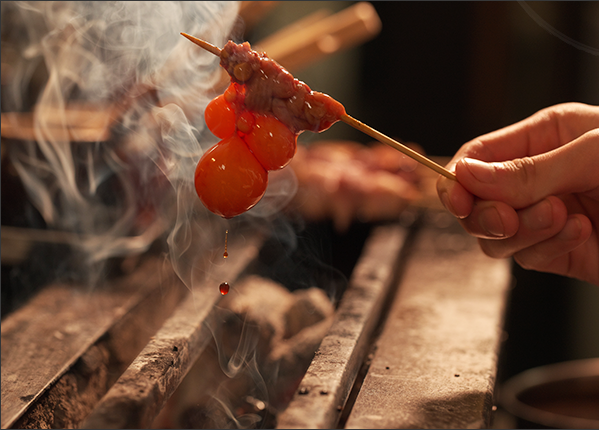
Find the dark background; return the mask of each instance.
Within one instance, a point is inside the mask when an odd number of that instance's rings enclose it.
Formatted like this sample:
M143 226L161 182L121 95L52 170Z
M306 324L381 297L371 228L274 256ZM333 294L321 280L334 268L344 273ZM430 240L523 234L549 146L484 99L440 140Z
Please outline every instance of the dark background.
M420 142L430 154L451 156L465 142L477 136L517 121L544 107L561 102L574 101L598 104L596 85L594 94L588 91L583 69L593 63L596 71L599 58L572 46L546 31L516 2L373 2L383 24L380 35L363 46L362 78L360 88L363 109L361 115L367 123L377 128L386 129L393 123L404 140ZM530 6L557 31L577 41L593 46L590 40L586 40L585 16L589 11L589 6L579 2L533 2ZM599 54L599 46L594 47Z

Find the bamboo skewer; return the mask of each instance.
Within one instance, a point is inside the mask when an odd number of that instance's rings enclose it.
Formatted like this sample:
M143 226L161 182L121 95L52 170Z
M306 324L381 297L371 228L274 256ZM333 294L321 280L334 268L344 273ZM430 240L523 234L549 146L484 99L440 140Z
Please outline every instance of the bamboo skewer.
M381 133L369 126L361 122L347 114L340 116L341 121L379 141L390 146L436 172L452 180L456 180L455 174L419 153L391 138ZM180 33L185 37L194 43L217 56L221 55L221 49L205 41L184 33Z
M391 138L379 132L371 127L348 115L345 114L341 116L340 120L347 124L377 140L382 143L386 144L396 149L420 163L440 174L450 179L456 180L455 174L419 153Z
M182 32L180 34L199 46L215 55L220 57L221 51L221 49L203 40Z

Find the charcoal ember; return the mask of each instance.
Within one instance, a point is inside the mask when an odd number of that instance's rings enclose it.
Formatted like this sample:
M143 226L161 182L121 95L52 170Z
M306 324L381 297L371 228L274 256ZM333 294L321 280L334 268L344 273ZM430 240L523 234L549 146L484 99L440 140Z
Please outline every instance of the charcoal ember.
M278 369L276 381L273 386L274 407L279 407L287 402L301 379L322 339L331 325L334 312L333 304L323 290L314 287L290 292L282 285L271 280L257 276L250 276L237 286L239 294L227 305L236 315L245 315L245 321L260 326L260 341L258 345L257 355L263 358L262 366L265 374L271 369Z
M291 291L283 285L265 277L254 275L249 275L231 285L231 292L220 301L218 327L213 327L215 343L212 347L208 347L197 361L154 423L155 428L228 428L233 426L273 428L275 415L288 404L311 361L317 348L329 329L334 315L334 305L324 291L316 287ZM232 371L236 363L240 366L237 372Z

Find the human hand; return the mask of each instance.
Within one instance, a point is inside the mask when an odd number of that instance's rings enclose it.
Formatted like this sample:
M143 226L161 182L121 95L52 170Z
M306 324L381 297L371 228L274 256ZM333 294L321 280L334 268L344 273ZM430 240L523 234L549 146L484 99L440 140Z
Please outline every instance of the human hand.
M457 182L440 176L437 182L437 192L444 206L457 218L468 233L478 238L482 251L491 257L502 258L513 256L514 260L524 268L568 276L599 285L599 107L577 103L566 103L546 108L515 124L477 138L463 145L446 167L456 173Z

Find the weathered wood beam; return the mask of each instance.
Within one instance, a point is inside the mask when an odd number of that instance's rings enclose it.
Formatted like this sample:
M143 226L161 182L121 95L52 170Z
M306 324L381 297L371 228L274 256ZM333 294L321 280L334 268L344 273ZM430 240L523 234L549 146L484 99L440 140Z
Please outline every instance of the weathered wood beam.
M42 428L46 426L72 426L77 424L106 391L111 379L108 373L121 372L135 357L185 294L186 290L170 270L164 267L157 256L145 260L132 274L93 288L88 286L57 284L45 287L25 305L4 319L1 326L2 428L28 426ZM94 380L97 386L92 389L88 384L73 388L70 381L83 378ZM148 313L152 315L152 320L144 320ZM53 414L57 407L63 411L59 414ZM141 327L140 320L148 321Z
M396 297L376 345L374 355L344 428L490 428L498 354L501 343L504 309L512 279L509 259L493 259L483 254L475 239L465 234L457 222L447 213L432 211L417 237Z
M277 428L335 428L359 370L371 344L371 338L379 320L380 314L390 297L392 287L401 263L402 251L407 242L408 230L397 224L391 224L375 228L368 239L335 315L335 319L331 328L321 344L297 391L289 405L277 418Z
M234 280L258 254L262 239L256 236L250 237L243 243L229 244L229 258L221 264L215 265L209 274L180 305L100 402L82 424L80 428L150 428L154 420L166 402L179 385L213 336L206 325L214 307L222 297L218 290L221 282Z

